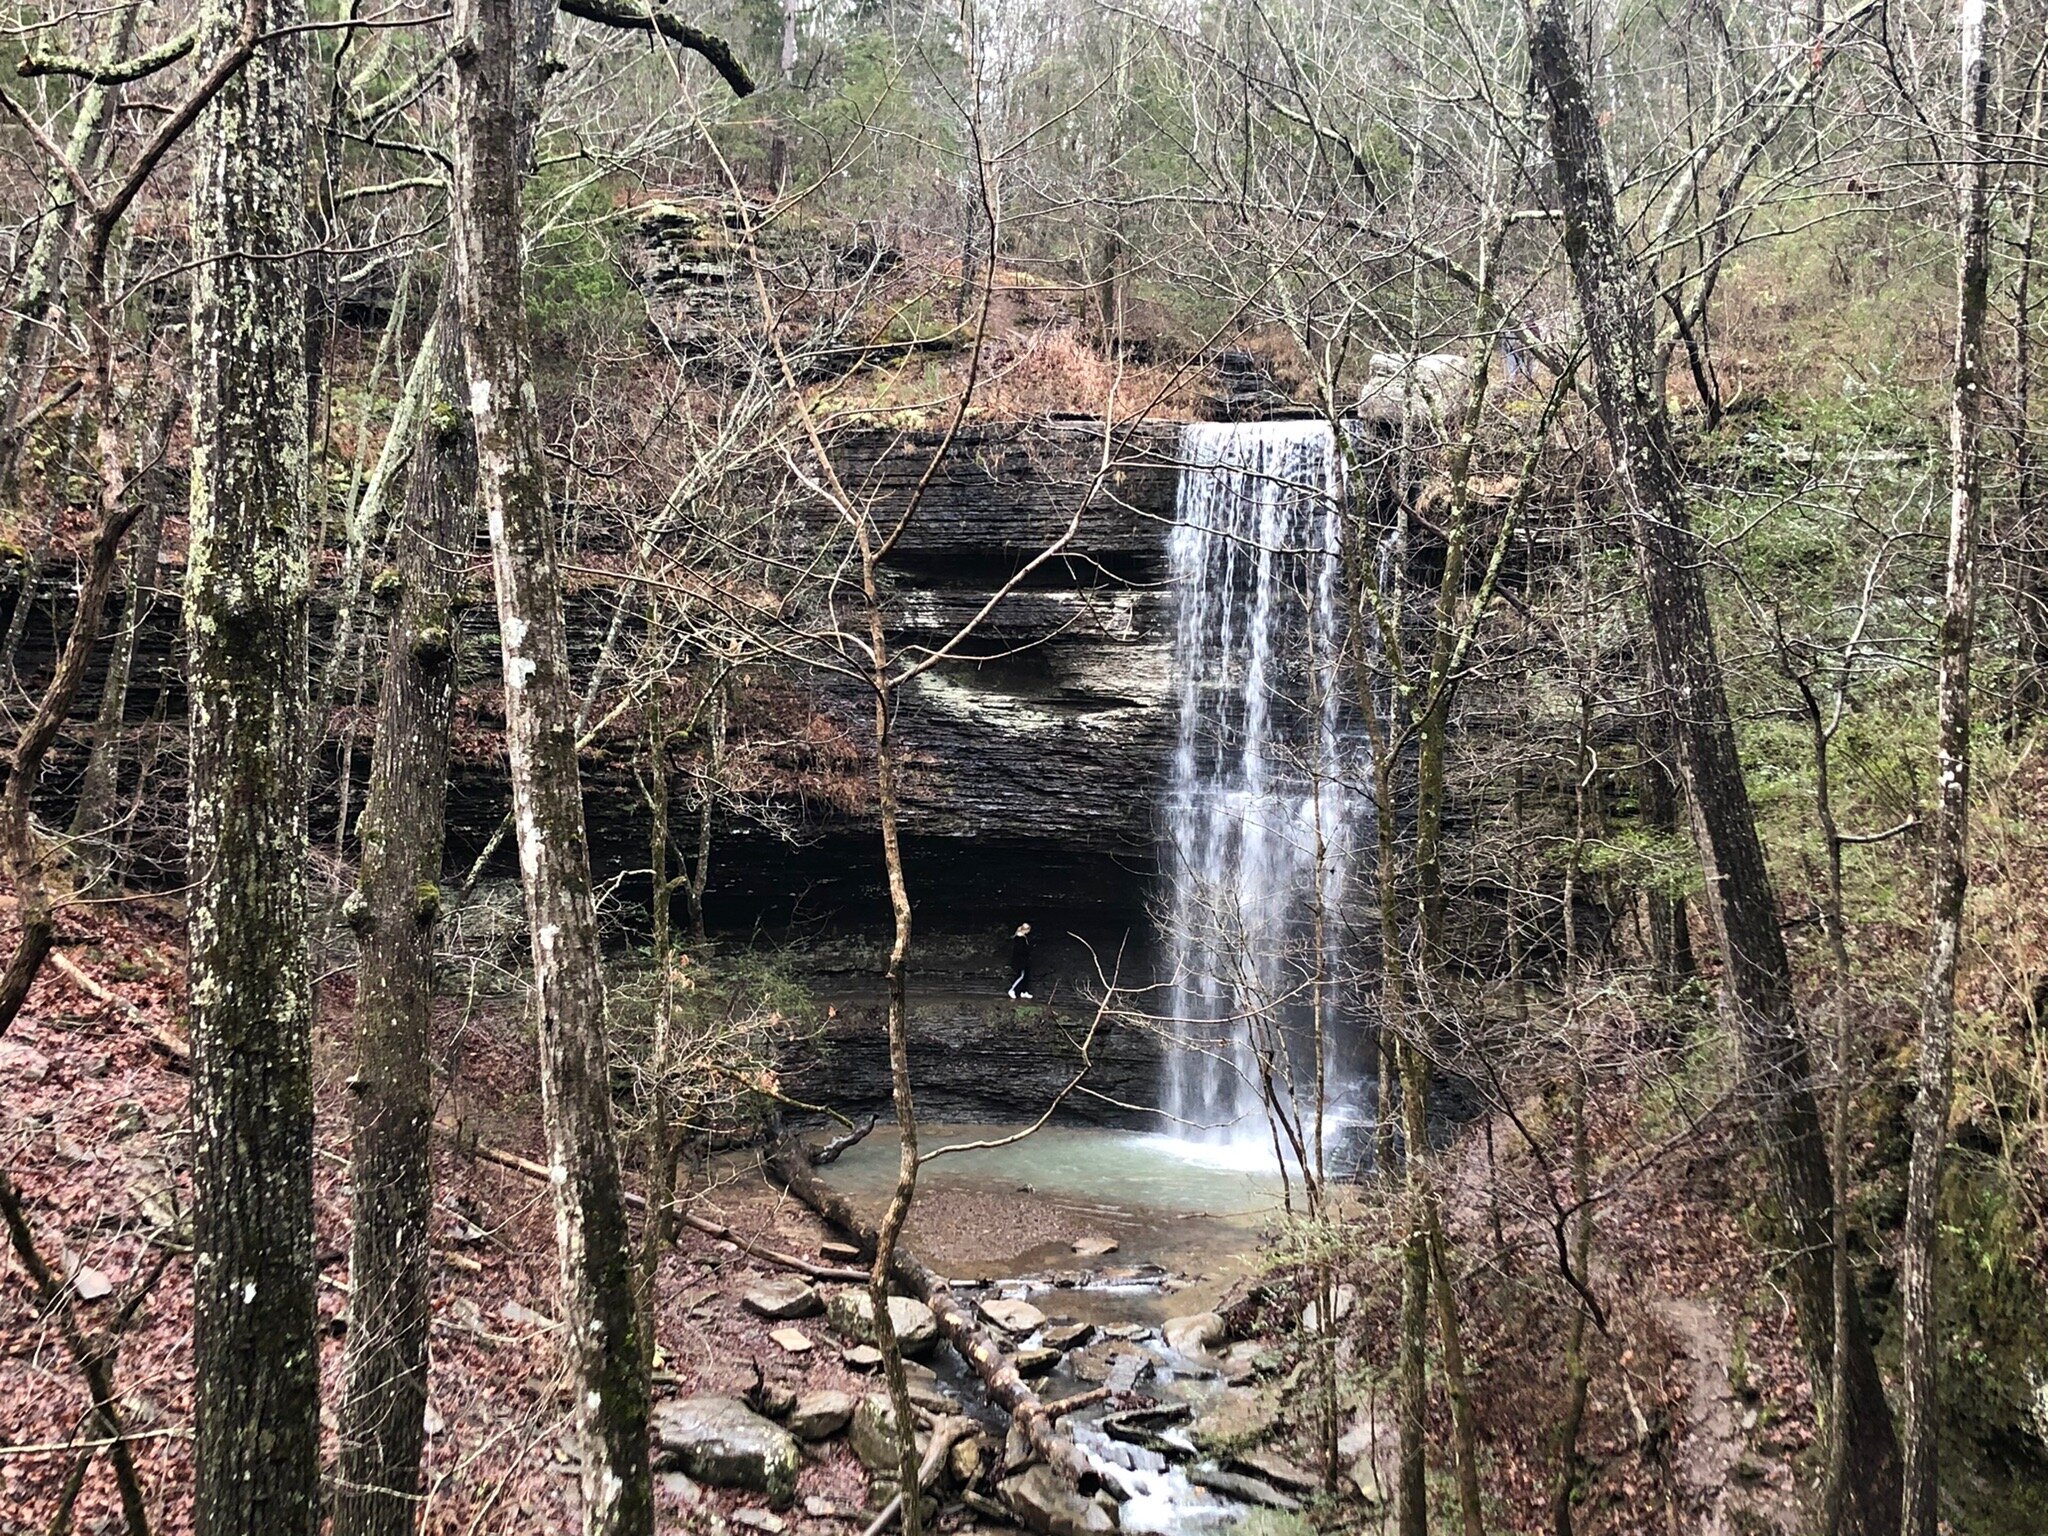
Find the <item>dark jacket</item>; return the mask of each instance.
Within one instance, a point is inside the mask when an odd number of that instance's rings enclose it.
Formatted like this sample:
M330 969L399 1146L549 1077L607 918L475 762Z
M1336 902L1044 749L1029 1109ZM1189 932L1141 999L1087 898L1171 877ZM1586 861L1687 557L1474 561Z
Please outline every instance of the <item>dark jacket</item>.
M1021 974L1028 970L1030 960L1031 946L1028 936L1019 935L1014 937L1012 948L1011 970L1013 974Z

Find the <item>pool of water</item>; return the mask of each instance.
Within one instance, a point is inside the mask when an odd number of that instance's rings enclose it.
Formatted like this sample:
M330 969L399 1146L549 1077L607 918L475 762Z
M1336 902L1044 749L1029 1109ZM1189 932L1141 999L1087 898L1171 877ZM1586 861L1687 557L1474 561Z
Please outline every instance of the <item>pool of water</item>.
M964 1281L1070 1278L1082 1270L1112 1277L1104 1285L1059 1289L1057 1311L1090 1322L1149 1321L1203 1309L1258 1264L1261 1242L1284 1212L1286 1191L1268 1150L1187 1143L1159 1135L1072 1126L1046 1126L1011 1144L945 1153L943 1148L1004 1139L1023 1127L995 1125L931 1125L919 1130L924 1161L907 1237L916 1253L940 1272ZM878 1130L819 1173L873 1218L883 1209L897 1174L898 1140ZM1114 1277L1142 1266L1157 1266L1171 1277L1164 1287ZM1108 1255L1076 1251L1106 1242L1117 1245Z

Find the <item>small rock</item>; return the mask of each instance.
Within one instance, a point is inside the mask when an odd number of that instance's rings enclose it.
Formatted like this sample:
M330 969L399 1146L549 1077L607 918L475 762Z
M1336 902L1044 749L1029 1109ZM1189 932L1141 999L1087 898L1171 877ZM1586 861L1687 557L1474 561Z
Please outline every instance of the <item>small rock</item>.
M1263 1370L1269 1368L1273 1358L1258 1341L1246 1340L1231 1344L1216 1360L1217 1369L1227 1382L1238 1384L1249 1380Z
M765 1496L780 1507L793 1501L801 1455L797 1440L790 1434L734 1398L709 1396L658 1403L652 1414L652 1429L665 1463L713 1486L738 1488Z
M1094 1500L1082 1494L1041 1462L998 1485L1001 1495L1026 1526L1047 1536L1104 1536L1117 1530L1116 1518Z
M554 1320L514 1300L508 1300L499 1308L498 1315L500 1319L516 1327L536 1331L549 1331L558 1327Z
M938 1337L936 1320L929 1306L912 1298L890 1297L888 1303L891 1321L901 1349L907 1355L920 1356L936 1345ZM850 1287L834 1291L827 1299L827 1313L834 1326L843 1334L860 1342L872 1342L873 1312L871 1298L865 1290Z
M1078 1379L1092 1385L1103 1385L1108 1383L1122 1361L1131 1359L1136 1365L1124 1368L1139 1374L1151 1360L1150 1355L1134 1343L1106 1338L1068 1356L1068 1367Z
M805 1513L815 1519L852 1520L861 1518L859 1511L813 1493L802 1500Z
M992 1438L984 1434L974 1434L956 1441L949 1452L949 1468L954 1482L963 1488L972 1486L979 1480L982 1471L996 1453L997 1448Z
M766 1319L785 1321L811 1316L820 1311L822 1305L815 1289L800 1279L793 1276L766 1279L750 1287L741 1297L742 1305L751 1312Z
M1163 1326L1162 1331L1166 1345L1177 1354L1196 1361L1205 1359L1211 1346L1223 1340L1225 1324L1219 1314L1211 1311L1170 1319Z
M862 1251L855 1245L839 1241L827 1241L819 1243L817 1251L825 1262L833 1264L850 1264L858 1262L862 1257Z
M1302 1508L1299 1501L1260 1479L1228 1472L1209 1466L1195 1466L1187 1474L1190 1482L1241 1502L1291 1512Z
M861 1344L842 1350L841 1359L848 1368L856 1371L869 1372L879 1370L884 1360L880 1350L870 1345Z
M444 1417L430 1401L424 1407L422 1428L425 1435L429 1437L440 1436L445 1430L446 1426Z
M783 1327L771 1331L770 1338L788 1353L795 1354L807 1353L815 1347L814 1342L802 1330L792 1327Z
M1074 1241L1071 1245L1072 1250L1078 1257L1101 1257L1118 1251L1120 1244L1115 1240L1103 1237L1085 1237Z
M774 1536L778 1536L789 1528L784 1520L768 1511L749 1507L734 1510L729 1517L733 1523Z
M1013 1358L1019 1374L1028 1378L1041 1376L1051 1371L1063 1357L1059 1349L1043 1346L1033 1346L1018 1350Z
M685 1473L670 1471L657 1474L655 1480L657 1491L685 1508L694 1508L701 1504L704 1498L703 1489Z
M855 1401L849 1393L831 1389L806 1391L799 1395L786 1420L786 1428L800 1440L812 1442L825 1440L845 1429L854 1410Z
M45 1055L22 1042L0 1040L0 1075L11 1076L27 1082L40 1082L46 1079L50 1070L50 1061Z
M978 1310L983 1318L1003 1331L1017 1337L1028 1336L1046 1323L1045 1313L1029 1302L990 1297L979 1302Z
M945 1414L958 1413L960 1406L959 1401L951 1391L936 1382L910 1377L906 1383L907 1394L912 1404L930 1414Z
M1044 1345L1061 1350L1071 1349L1086 1344L1093 1336L1095 1332L1093 1325L1083 1322L1061 1322L1048 1324L1040 1335Z
M103 1299L113 1292L112 1281L101 1271L92 1266L79 1264L71 1272L69 1278L73 1289L81 1301L91 1302Z

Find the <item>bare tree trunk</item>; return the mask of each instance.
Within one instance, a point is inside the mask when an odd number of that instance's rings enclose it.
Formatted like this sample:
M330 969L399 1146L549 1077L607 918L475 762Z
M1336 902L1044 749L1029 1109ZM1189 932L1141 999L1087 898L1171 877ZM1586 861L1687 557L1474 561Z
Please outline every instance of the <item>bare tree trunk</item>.
M25 268L15 322L0 358L0 484L11 485L26 431L22 419L23 404L47 354L51 330L61 310L62 273L73 224L79 210L66 168L52 167L43 193L48 205L38 220L35 240ZM121 86L95 80L88 84L79 103L65 151L66 163L95 179L105 159L107 123ZM141 0L126 0L114 18L108 43L100 57L102 68L120 61L132 46Z
M458 665L455 600L474 533L475 447L457 395L463 370L453 284L447 286L430 337L433 408L414 450L395 562L400 585L385 657L357 892L345 908L360 945L354 1020L356 1067L352 1076L350 1326L345 1349L334 1536L408 1536L416 1525L427 1376L432 1188L429 1151L432 1117L430 1054L434 943L440 900L450 733Z
M305 248L306 56L302 34L276 35L305 21L303 0L264 0L259 27L270 36L207 112L197 149L192 203L194 363L191 527L185 614L190 690L190 977L195 1183L196 1530L208 1533L313 1533L319 1520L318 1375L312 1209L311 997L305 919L308 626L307 473L302 280L295 256ZM201 37L216 47L245 30L245 8L231 0L208 0Z
M1790 1273L1803 1346L1816 1379L1824 1378L1835 1346L1831 1245L1832 1172L1811 1082L1811 1061L1793 1006L1789 963L1725 696L1705 589L1701 545L1692 530L1651 345L1650 309L1637 262L1621 234L1602 138L1562 0L1546 0L1531 16L1532 69L1547 103L1567 248L1596 375L1599 404L1637 545L1658 669L1674 715L1674 732L1725 967L1723 1005L1741 1044L1762 1138L1790 1229ZM1843 1528L1858 1533L1892 1532L1898 1516L1898 1447L1883 1386L1858 1307L1849 1308L1843 1348L1849 1383L1848 1400L1831 1405L1833 1431L1848 1435L1851 1500Z
M609 1092L604 990L576 750L577 701L569 673L554 532L529 362L521 261L522 117L538 93L545 47L533 45L553 16L502 0L461 0L456 13L457 124L453 242L479 466L479 496L490 530L503 660L506 722L516 828L535 974L543 1106L554 1192L581 1464L584 1530L591 1536L645 1536L654 1526L647 1439L648 1385L637 1334L634 1268Z
M145 510L138 539L130 554L126 600L102 687L87 766L82 778L70 830L74 842L96 841L109 831L121 769L124 728L133 664L141 631L152 605L163 510L161 503L153 501ZM95 886L106 882L113 865L110 837L81 857L87 872L84 883Z
M2048 530L2043 530L2039 496L2039 471L2032 429L2034 313L2033 274L2039 229L2044 110L2048 110L2048 90L2040 77L2048 58L2036 58L2031 85L2032 104L2024 153L2027 169L2015 262L2013 345L2014 488L2012 517L2018 556L2015 608L2017 643L2013 730L2024 731L2048 709Z
M1987 0L1962 0L1960 54L1964 112L1958 239L1958 314L1951 426L1951 508L1944 612L1939 634L1937 800L1933 825L1932 926L1922 1004L1916 1096L1911 1113L1913 1134L1901 1251L1904 1536L1936 1536L1940 1522L1937 1430L1939 1326L1934 1278L1942 1166L1951 1102L1955 995L1966 891L1971 709L1970 687L1975 615L1974 561L1981 499L1984 350L1990 257L1991 90L1992 62L1987 49Z

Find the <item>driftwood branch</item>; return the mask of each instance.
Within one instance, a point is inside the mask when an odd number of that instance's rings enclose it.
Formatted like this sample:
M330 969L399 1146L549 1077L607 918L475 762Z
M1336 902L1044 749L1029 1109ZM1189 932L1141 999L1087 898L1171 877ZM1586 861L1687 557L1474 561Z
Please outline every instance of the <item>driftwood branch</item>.
M1101 1480L1088 1458L1071 1437L1059 1429L1048 1406L1026 1382L1010 1356L955 1297L949 1283L899 1246L892 1257L892 1280L932 1309L939 1331L979 1375L991 1399L1006 1410L1034 1453L1083 1492L1093 1492ZM826 1187L817 1177L809 1150L794 1136L775 1145L764 1162L771 1177L826 1221L872 1252L878 1236L844 1196Z

